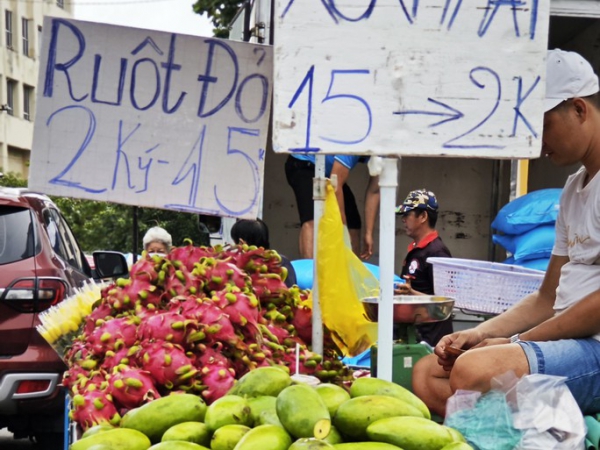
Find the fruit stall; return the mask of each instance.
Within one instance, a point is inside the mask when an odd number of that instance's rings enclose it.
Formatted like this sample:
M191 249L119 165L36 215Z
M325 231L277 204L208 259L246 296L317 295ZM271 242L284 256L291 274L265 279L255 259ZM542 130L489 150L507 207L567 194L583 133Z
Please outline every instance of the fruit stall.
M426 406L408 390L396 384L367 376L343 364L331 332L326 328L323 355L311 352L311 291L284 285L286 274L277 251L243 245L219 247L194 247L191 243L164 256L146 254L132 266L129 279L118 279L109 285L91 285L43 315L40 332L69 365L63 381L71 397L70 449L156 450L199 449L305 449L322 448L361 449L470 449L456 430L433 422Z

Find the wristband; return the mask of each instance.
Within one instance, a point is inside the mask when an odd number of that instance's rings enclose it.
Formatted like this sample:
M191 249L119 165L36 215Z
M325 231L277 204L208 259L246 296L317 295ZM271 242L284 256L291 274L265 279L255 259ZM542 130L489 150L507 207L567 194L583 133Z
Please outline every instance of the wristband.
M510 343L516 343L521 342L520 335L518 332L510 337Z

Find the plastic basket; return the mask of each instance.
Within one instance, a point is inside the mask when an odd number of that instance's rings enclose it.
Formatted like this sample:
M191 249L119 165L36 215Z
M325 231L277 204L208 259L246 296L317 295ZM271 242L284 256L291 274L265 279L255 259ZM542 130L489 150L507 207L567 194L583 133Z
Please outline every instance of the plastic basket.
M484 261L453 258L430 257L426 260L433 265L434 289L435 295L451 297L455 298L455 307L472 311L490 314L500 314L519 301L525 296L537 290L541 284L545 272L513 265Z

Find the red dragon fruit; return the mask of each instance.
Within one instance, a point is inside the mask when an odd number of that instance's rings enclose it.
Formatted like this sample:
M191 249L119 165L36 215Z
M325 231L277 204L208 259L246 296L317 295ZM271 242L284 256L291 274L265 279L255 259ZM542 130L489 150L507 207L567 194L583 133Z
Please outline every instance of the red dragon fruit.
M253 333L258 333L259 308L259 302L255 295L249 291L243 291L235 287L230 287L216 293L212 300L223 311L228 314L232 323L244 327L249 327Z
M109 320L98 327L89 335L88 339L92 352L97 355L104 355L106 351L110 350L114 351L124 347L131 347L137 340L137 329L139 322L139 318L132 316L127 316Z
M178 345L164 342L160 342L152 343L142 342L141 359L142 368L150 373L151 377L155 380L156 384L164 387L169 390L185 383L196 376L197 372L193 365L192 361L186 354L182 347Z
M85 323L83 328L83 332L89 335L98 325L102 323L101 321L105 321L114 316L115 311L112 307L107 301L102 301L104 302L99 303L85 319Z
M163 267L164 281L162 284L166 293L172 298L178 296L185 296L198 293L201 287L201 280L188 271L182 264L168 264Z
M68 349L65 354L65 360L70 364L76 364L80 361L88 358L92 356L92 352L90 344L83 340L75 339Z
M197 322L202 339L208 343L221 342L229 344L239 348L242 344L240 337L236 333L227 313L222 310L212 301L208 299L204 300L190 296L186 301L179 304L179 309L182 315Z
M103 424L110 424L116 426L120 423L120 417L110 395L101 390L89 390L81 394L76 394L73 398L73 408L70 413L70 417L78 423L84 431L93 426Z
M100 390L105 390L108 385L106 380L107 376L107 372L101 368L96 370L92 370L88 372L87 376L83 374L77 377L77 378L71 385L71 391L75 394L79 394L87 391Z
M269 338L271 341L279 344L283 344L286 339L290 338L290 332L286 328L270 323L272 324L262 325L259 326L263 337Z
M189 272L193 271L195 264L199 262L202 258L213 257L217 255L215 248L211 247L194 247L190 241L187 246L177 247L172 250L167 257L170 261L180 261L186 268Z
M156 282L160 268L166 260L164 257L157 255L144 254L140 259L133 264L129 272L131 278L141 279L145 280L149 283L156 284Z
M293 318L291 322L293 326L294 326L298 336L308 345L311 345L312 341L312 309L307 306L301 305L293 309Z
M64 372L62 380L62 384L67 390L71 391L76 384L87 381L90 375L90 371L85 369L79 365L70 365L68 370Z
M206 366L213 365L219 365L228 368L232 367L230 362L226 355L223 352L223 343L218 342L211 346L208 346L204 344L198 344L194 353L194 363L195 367L200 369Z
M246 272L251 276L260 273L265 274L267 273L278 274L284 282L287 275L287 269L281 265L282 260L280 255L274 249L266 249L259 247L242 244L232 247L230 250L223 252L231 257L233 263L238 267Z
M152 315L142 322L138 329L138 336L140 340L147 340L164 341L182 345L186 343L186 338L193 321L187 319L182 315L172 311L161 311L160 313Z
M137 407L152 400L160 397L152 377L145 371L125 365L118 365L108 378L108 391L111 395L115 404L127 410Z
M227 261L218 260L213 258L206 258L194 268L193 274L204 280L204 288L207 293L224 289L228 285L236 286L241 289L250 286L250 278L246 273L235 265Z
M116 351L110 350L106 352L103 360L100 367L108 372L112 372L112 369L117 366L123 364L133 366L137 366L138 363L136 355L140 347L135 345L131 347L124 347Z
M222 397L232 388L235 382L235 372L232 368L228 368L218 364L210 364L203 367L200 371L200 377L202 385L207 387L201 393L202 396L206 401L209 404Z
M266 274L258 273L252 275L252 286L254 291L261 301L262 302L272 302L279 303L285 300L285 297L288 292L288 289L279 274L268 273ZM277 301L278 298L281 301Z

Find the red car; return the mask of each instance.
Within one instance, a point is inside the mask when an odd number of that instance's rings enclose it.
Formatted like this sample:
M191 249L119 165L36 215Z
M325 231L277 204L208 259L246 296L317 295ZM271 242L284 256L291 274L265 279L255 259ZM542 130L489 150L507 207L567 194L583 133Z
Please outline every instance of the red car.
M95 270L92 270L65 220L56 206L47 196L26 190L0 187L0 429L6 427L17 438L33 438L46 450L63 449L64 410L65 395L61 385L61 379L66 366L56 353L38 333L36 327L39 323L38 314L63 300L73 293L74 289L92 278L102 278L126 275L127 267L124 256L115 252L94 252Z

